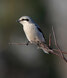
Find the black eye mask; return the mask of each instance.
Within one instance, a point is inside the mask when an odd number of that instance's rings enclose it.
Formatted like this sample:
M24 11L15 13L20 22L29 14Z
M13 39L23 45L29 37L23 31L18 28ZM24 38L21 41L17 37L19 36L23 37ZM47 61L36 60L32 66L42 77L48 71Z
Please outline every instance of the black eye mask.
M22 19L22 21L29 21L29 19Z

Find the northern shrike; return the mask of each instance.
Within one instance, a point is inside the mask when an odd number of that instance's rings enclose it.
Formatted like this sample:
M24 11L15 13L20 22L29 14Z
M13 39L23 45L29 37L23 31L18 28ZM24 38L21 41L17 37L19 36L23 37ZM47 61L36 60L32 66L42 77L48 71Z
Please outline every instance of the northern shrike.
M50 52L50 50L47 46L45 42L45 38L39 26L35 23L34 22L29 16L23 16L19 18L18 22L23 25L23 29L29 42L31 43L35 43L36 44L46 53L48 53L49 50ZM41 43L43 46L40 46ZM45 49L43 48L46 47Z

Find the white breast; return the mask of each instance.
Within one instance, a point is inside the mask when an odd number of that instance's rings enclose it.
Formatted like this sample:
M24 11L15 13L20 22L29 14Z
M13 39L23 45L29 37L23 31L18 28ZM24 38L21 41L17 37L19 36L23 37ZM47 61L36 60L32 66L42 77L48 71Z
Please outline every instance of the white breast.
M27 24L24 24L23 28L27 38L31 43L33 42L37 42L37 41L41 42L45 42L45 41L41 32L38 31L37 27L33 24L25 23Z

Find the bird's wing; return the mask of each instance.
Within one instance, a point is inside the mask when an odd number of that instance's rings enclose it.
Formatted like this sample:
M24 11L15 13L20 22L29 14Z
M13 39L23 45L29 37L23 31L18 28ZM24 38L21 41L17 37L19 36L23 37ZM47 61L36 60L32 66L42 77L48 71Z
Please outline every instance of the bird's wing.
M37 27L38 31L41 32L44 38L45 39L44 35L42 31L38 25Z

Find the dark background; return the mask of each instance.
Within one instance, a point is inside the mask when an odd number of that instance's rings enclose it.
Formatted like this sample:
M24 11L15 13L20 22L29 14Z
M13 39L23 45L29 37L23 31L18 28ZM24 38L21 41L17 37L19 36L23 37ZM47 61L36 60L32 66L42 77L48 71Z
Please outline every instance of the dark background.
M34 45L24 46L26 45L11 45L8 43L23 43L27 42L27 39L23 31L22 26L22 25L16 22L21 16L30 16L41 28L44 33L46 40L48 46L48 41L49 33L51 33L51 29L53 25L54 27L58 44L63 51L67 51L67 1L65 0L0 0L0 78L67 78L67 65L65 61L63 61L60 57L50 54L49 55L44 53L42 50L36 49L38 48ZM52 46L54 43L53 38L52 40ZM53 45L52 47L54 47Z

